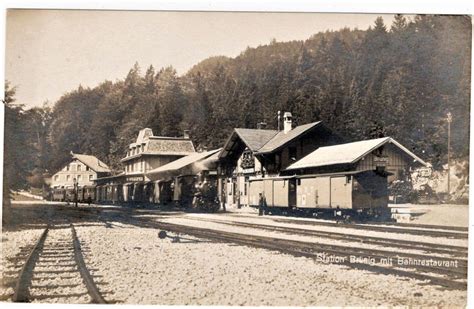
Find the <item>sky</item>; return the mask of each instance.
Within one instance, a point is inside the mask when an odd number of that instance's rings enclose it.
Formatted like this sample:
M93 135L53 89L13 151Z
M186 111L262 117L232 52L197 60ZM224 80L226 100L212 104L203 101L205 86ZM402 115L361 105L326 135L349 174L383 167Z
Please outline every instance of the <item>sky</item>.
M280 41L303 40L320 31L337 30L344 27L366 29L372 24L377 16L382 16L389 29L394 15L372 14L290 13L204 12L110 11L64 10L27 10L9 9L7 13L6 32L5 75L10 84L17 87L16 96L17 102L29 107L42 106L45 101L56 102L64 93L76 89L79 85L93 87L105 80L123 79L135 62L139 63L143 73L151 63L156 69L172 65L179 74L184 74L194 65L211 56L223 55L231 57L237 56L249 46L254 47L268 43L273 39Z

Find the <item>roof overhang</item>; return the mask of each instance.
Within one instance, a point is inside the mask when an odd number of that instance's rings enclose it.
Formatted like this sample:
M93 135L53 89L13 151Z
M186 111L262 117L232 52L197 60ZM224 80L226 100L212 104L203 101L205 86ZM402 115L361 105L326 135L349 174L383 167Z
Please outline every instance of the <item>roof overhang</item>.
M399 150L409 157L413 159L413 162L420 164L426 167L428 164L423 160L416 155L391 137L388 137L383 139L378 143L369 148L364 152L355 158L351 160L347 160L334 162L327 162L319 164L315 164L306 166L299 166L298 163L305 159L305 157L287 167L285 171L313 168L328 166L345 165L349 165L354 164L361 160L369 154L378 148L386 144L392 144L396 146ZM328 146L326 147L337 147L338 145ZM313 155L312 153L307 156ZM315 152L319 151L317 149Z
M214 149L216 150L209 151L202 153L196 153L192 154L188 157L184 157L159 167L146 173L147 177L154 180L173 177L184 175L193 175L205 170L208 170L214 168L215 162L218 159L214 156L222 149Z
M233 131L226 141L220 152L218 156L219 159L223 159L227 157L230 153L237 149L239 140L243 143L248 147L248 146L245 141L238 133L235 129Z
M263 155L273 153L281 149L287 145L295 140L304 136L312 131L313 129L318 128L322 128L326 129L330 131L328 128L323 125L322 121L317 121L303 131L298 134L275 147L271 149L262 151L256 151L255 154L258 155ZM264 146L261 148L265 148L265 144ZM272 142L270 140L268 143ZM295 127L293 130L296 129ZM305 125L300 125L303 126Z
M392 144L396 146L403 152L410 157L412 157L414 161L419 163L426 167L428 164L423 160L417 156L412 152L405 147L394 139L390 137L388 138L364 153L364 154L360 156L351 162L349 163L355 163L376 149L386 144Z

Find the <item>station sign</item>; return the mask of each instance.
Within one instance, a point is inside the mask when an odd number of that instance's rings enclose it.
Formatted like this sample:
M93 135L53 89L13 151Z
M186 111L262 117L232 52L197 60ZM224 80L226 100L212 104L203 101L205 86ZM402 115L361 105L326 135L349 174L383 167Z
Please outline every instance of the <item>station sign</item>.
M127 176L126 178L126 182L140 182L144 181L144 177L142 176Z
M374 165L376 166L380 166L384 167L388 165L389 161L389 157L380 157L374 156L373 161Z

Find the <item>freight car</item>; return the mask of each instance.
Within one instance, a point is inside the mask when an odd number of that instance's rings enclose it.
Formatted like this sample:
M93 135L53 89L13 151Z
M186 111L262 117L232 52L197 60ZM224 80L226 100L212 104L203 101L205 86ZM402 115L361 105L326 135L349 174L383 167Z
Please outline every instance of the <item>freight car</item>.
M259 207L262 199L266 213L299 213L314 216L336 216L366 218L384 218L390 215L388 204L387 173L381 173L374 171L357 171L314 175L305 175L254 179L250 179L249 190L249 206Z

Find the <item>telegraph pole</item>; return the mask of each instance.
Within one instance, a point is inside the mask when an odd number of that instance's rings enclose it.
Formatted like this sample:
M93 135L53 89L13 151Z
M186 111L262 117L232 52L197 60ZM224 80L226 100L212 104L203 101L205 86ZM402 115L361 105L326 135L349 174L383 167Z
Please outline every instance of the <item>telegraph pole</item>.
M450 154L450 147L451 131L452 115L449 111L447 114L448 132L448 172L447 187L448 199L450 196Z
M280 131L280 116L281 112L279 110L277 114L278 131Z
M75 207L78 207L78 183L75 177L73 180L73 187L74 197L74 201Z

